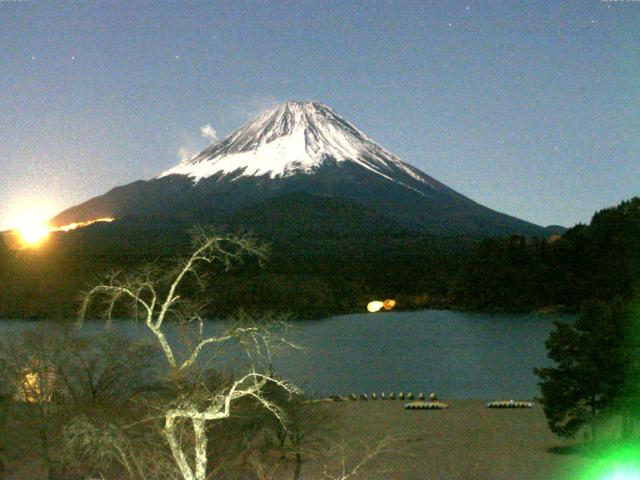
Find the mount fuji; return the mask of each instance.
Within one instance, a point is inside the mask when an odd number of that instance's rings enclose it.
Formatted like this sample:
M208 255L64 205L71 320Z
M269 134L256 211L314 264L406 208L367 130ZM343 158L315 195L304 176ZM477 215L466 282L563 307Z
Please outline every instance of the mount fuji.
M439 235L470 235L475 236L516 234L548 236L544 228L482 206L400 159L368 137L325 105L318 103L289 101L250 122L222 141L211 145L191 159L161 173L152 179L121 186L61 213L50 221L56 226L106 217L137 219L162 222L241 224L246 227L327 229L333 231L373 228L401 229Z

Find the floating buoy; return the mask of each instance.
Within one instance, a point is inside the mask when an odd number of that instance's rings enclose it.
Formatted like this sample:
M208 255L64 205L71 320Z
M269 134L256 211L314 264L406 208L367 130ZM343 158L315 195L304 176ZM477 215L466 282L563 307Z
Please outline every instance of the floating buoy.
M487 403L487 408L533 408L534 406L532 402L518 401L508 400L510 401L495 401Z
M443 409L447 409L448 405L444 403L440 402L433 402L416 401L405 404L404 408L414 410L424 410Z

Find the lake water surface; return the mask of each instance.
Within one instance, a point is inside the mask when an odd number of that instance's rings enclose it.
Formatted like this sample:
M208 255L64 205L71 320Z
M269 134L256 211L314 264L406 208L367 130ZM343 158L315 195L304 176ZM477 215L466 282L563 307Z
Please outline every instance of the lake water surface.
M322 320L295 322L290 339L305 347L304 351L291 350L280 353L274 362L276 371L303 388L307 393L319 395L382 392L437 392L441 398L529 399L540 394L532 368L552 365L546 357L545 341L552 327L552 320L570 317L502 314L476 314L463 312L426 310L414 312L389 312L374 314L356 314L333 317ZM0 320L0 333L31 327L33 322ZM142 323L118 322L118 327L135 336L148 335ZM102 329L102 324L93 323L83 327L89 330ZM210 322L209 329L219 328L215 322Z

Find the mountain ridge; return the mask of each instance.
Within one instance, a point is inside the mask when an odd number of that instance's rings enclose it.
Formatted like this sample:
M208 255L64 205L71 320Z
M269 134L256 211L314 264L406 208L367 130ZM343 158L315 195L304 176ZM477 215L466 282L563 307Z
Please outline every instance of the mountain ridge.
M545 228L482 206L400 159L371 139L322 103L289 101L241 127L222 141L212 144L190 160L167 170L150 180L134 182L111 190L105 194L66 210L52 219L54 225L90 220L99 216L121 217L127 215L162 215L173 214L187 220L216 222L221 212L227 214L274 197L298 191L318 196L337 197L358 203L406 227L421 229L433 234L465 234L478 236L520 234L531 236L547 236Z
M229 175L232 181L242 176L256 176L267 175L271 178L292 176L298 173L311 174L329 158L338 162L351 161L391 181L395 181L419 193L420 191L390 176L394 168L400 169L410 176L436 189L447 188L403 161L376 143L354 126L340 117L327 106L317 102L289 101L237 130L224 140L211 145L190 160L161 173L156 179L175 174L188 176L196 183L200 180L222 172L223 177Z

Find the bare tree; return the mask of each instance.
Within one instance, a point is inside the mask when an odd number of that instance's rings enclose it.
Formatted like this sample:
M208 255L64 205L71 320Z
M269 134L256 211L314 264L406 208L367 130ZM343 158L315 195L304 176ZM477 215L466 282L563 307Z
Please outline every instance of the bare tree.
M344 440L335 443L327 453L327 458L332 460L324 464L322 478L326 480L348 480L357 476L365 466L378 457L385 454L397 453L390 449L391 445L398 441L392 436L385 436L376 442L363 449L361 453L356 458L349 461L349 457L353 454L354 447L353 442L349 442L349 448Z
M73 417L84 416L95 421L99 419L115 422L132 411L129 400L141 391L143 381L149 379L151 370L147 361L151 349L114 332L102 332L98 334L79 333L73 326L60 323L40 323L23 331L5 335L0 341L0 389L4 398L2 406L7 421L0 428L0 434L14 470L29 467L31 478L69 478L72 462L62 456L62 429ZM24 476L23 472L11 471L12 475Z
M370 468L365 471L365 467L377 458L390 454L397 455L401 452L394 451L391 447L398 440L393 436L386 436L369 445L356 442L337 441L333 439L325 439L328 447L322 451L317 450L316 454L323 457L321 464L316 466L315 473L309 474L305 477L320 480L348 480L358 478L373 478ZM282 464L271 465L263 461L254 454L250 459L253 469L254 476L259 480L273 480L277 478L283 478L287 470ZM300 467L296 462L293 480L300 478ZM375 469L377 479L381 474L380 470Z
M53 334L46 337L35 332L28 331L21 334L7 335L0 343L0 377L4 393L10 401L6 405L9 421L4 427L3 436L10 446L14 457L19 456L30 457L34 470L41 470L45 478L51 479L55 478L57 468L55 454L54 420L57 416L59 409L58 403L53 401L60 389L57 367L51 360L59 346L59 338Z
M203 291L206 283L203 267L219 263L226 269L249 253L261 260L265 257L265 249L248 236L221 236L200 228L194 235L193 252L189 257L177 261L175 267L166 276L156 268L146 268L139 274L116 273L107 277L106 281L94 287L84 295L79 320L83 321L91 304L98 298L104 301L104 311L109 321L123 303L131 307L134 315L143 321L146 327L154 336L162 350L172 376L184 380L203 358L206 347L237 343L245 347L249 360L247 372L218 389L201 388L196 394L193 390L178 391L172 401L162 407L164 422L163 430L174 460L184 480L205 480L207 476L207 423L223 420L230 416L232 405L242 398L252 398L284 423L284 414L279 406L262 393L267 384L274 385L289 393L297 392L296 388L284 380L273 375L270 368L258 372L259 360L266 360L270 365L273 347L278 343L288 344L284 336L276 335L272 326L266 323L250 324L246 321L218 335L205 336L201 304L186 299L194 296L185 285L188 277L194 281L198 291ZM171 320L194 327L196 340L181 356L174 348L166 336L166 322ZM192 429L192 453L187 452L179 428L182 421L190 422Z
M78 415L63 427L62 433L64 445L62 453L65 463L73 468L76 474L81 474L83 478L120 478L128 478L134 480L143 480L151 478L159 480L173 480L180 474L168 450L156 440L161 437L157 431L156 423L150 421L129 423L123 426L114 418L109 418L107 422L99 422L84 415ZM130 432L132 428L136 429L135 433Z
M339 423L336 419L337 413L335 408L310 401L299 395L293 395L288 398L282 398L282 393L277 391L273 394L275 398L281 397L277 400L285 412L287 419L286 424L276 421L268 421L264 423L267 427L265 432L267 444L274 447L280 454L281 460L291 456L295 461L295 466L292 478L296 480L300 479L303 459L318 457L325 451L332 424Z

